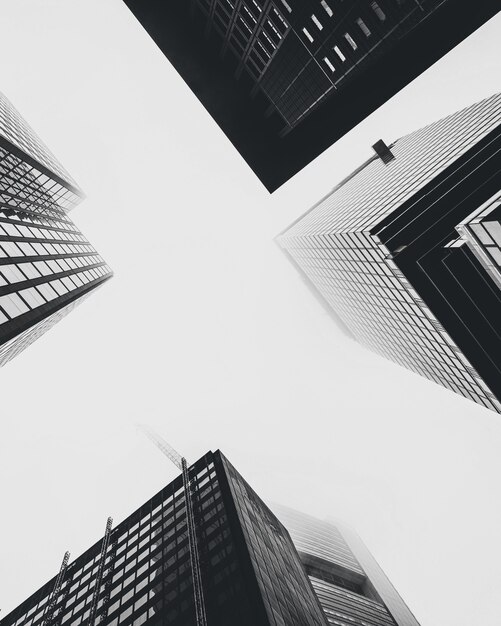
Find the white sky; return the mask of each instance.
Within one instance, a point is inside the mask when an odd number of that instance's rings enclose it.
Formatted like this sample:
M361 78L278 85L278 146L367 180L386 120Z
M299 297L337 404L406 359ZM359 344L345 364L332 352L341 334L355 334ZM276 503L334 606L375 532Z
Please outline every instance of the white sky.
M108 514L118 522L176 476L176 469L133 427L137 421L149 423L192 461L209 449L221 449L262 497L318 515L344 518L355 526L423 626L500 626L501 566L499 479L501 472L501 417L379 358L344 337L308 291L271 239L371 154L370 146L379 138L390 141L501 89L500 18L495 18L330 149L271 197L121 2L117 0L4 0L0 1L0 87L86 191L88 198L71 216L115 271L115 278L1 372L0 489L3 512L0 523L0 604L3 616L56 573L66 548L74 558L102 535Z

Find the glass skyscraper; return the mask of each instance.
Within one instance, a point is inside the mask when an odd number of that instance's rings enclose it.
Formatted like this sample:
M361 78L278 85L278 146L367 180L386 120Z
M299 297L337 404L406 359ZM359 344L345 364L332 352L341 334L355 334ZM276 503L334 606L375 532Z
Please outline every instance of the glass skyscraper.
M111 270L70 219L67 213L83 199L83 193L72 178L28 125L6 97L0 94L0 365L5 364L50 328L69 312L93 290L113 275Z
M392 597L399 607L401 602L391 586L389 591L380 589L376 580L379 574L372 574L335 528L303 516L285 520L292 535L252 489L220 451L208 453L188 467L189 493L193 508L197 555L197 577L201 582L205 619L197 621L192 571L193 566L187 519L186 482L179 476L115 528L109 518L104 537L71 563L67 553L58 574L0 621L0 626L77 626L81 624L111 626L168 624L176 626L309 626L417 626L416 621L402 621L389 602ZM303 530L303 519L309 520Z
M501 301L499 288L500 248L501 95L496 95L387 145L382 141L375 143L373 156L277 238L279 245L362 345L460 394L496 411L501 411L501 367L498 360L501 349Z
M326 615L328 624L340 626L420 626L417 621L366 547L354 531L343 525L322 521L300 512L281 506L275 505L273 509L290 534L309 578Z

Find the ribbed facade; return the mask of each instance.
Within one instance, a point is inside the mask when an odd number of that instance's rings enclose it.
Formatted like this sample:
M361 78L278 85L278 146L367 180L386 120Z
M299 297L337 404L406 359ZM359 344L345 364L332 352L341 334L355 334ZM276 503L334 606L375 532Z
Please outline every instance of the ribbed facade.
M90 292L112 275L110 268L69 218L68 213L84 196L74 181L6 98L0 93L0 365L3 365L57 322Z
M470 340L471 329L481 334L482 323L470 306L468 292L487 277L471 258L461 258L449 246L459 237L458 228L499 186L500 159L498 145L501 133L501 95L497 95L398 140L389 146L390 158L374 156L277 238L279 245L307 277L360 343L391 360L491 409L500 411L499 393L493 389L500 374L491 367L487 352L494 339L488 341L479 334L474 343ZM490 317L495 328L497 312L495 303L486 304L482 319ZM452 292L452 283L443 272L446 264L464 293ZM473 322L465 327L467 315Z
M274 506L278 516L287 529L298 551L316 594L325 612L328 623L338 626L420 626L416 620L373 558L357 536L347 528L319 520L299 512L280 506Z

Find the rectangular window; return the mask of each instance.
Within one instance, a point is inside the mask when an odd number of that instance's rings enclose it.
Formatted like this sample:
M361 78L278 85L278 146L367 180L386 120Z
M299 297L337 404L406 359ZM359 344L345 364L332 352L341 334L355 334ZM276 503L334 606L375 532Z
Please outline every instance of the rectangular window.
M333 50L334 50L342 62L346 61L346 57L345 56L339 48L338 46L334 46Z
M356 43L349 33L345 33L344 38L345 36L346 41L349 43L353 50L357 50L357 46L358 47Z
M19 269L16 265L1 265L0 269L3 275L11 284L17 282L26 280L25 276Z
M0 297L0 304L3 310L8 314L10 318L13 318L28 311L29 309L27 305L15 294L11 294Z
M381 21L385 21L386 19L386 15L378 4L378 3L374 1L371 3L371 7L376 15L380 20Z
M322 30L323 28L323 26L318 19L313 13L311 17L312 20L319 30Z
M303 28L303 32L307 38L312 44L314 40L313 38L309 32L306 28Z
M28 288L28 289L20 291L19 294L23 299L31 308L35 308L43 304L45 304L45 300L41 296L37 290L33 288Z
M336 71L335 70L335 68L331 61L326 57L324 57L324 61L331 71L332 72Z
M496 241L497 245L501 247L501 227L500 223L496 221L490 222L484 222L484 225L493 239Z
M359 17L356 21L356 22L366 37L368 37L371 35L371 31L370 30L363 20L360 18Z
M13 257L24 256L24 252L23 254L20 249L17 247L15 243L11 242L3 241L2 246L5 252L6 252L8 256Z
M50 284L52 288L56 290L59 295L61 296L69 292L60 280L51 280Z
M290 13L292 12L292 8L290 6L286 1L287 0L281 0L283 5L284 5L288 12Z
M327 3L325 0L321 0L321 4L324 9L329 17L331 17L333 16L333 12L331 8Z
M479 239L484 245L488 245L493 243L491 239L480 224L473 224L472 229Z

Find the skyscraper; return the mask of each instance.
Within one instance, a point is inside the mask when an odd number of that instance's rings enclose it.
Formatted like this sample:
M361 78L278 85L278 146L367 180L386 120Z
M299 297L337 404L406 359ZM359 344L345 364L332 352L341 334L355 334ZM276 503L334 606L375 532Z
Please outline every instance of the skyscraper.
M392 621L378 594L367 582L372 575L365 573L343 545L345 556L340 556L340 539L334 534L324 537L325 563L331 559L332 563L325 566L319 560L307 562L304 553L297 550L287 530L223 455L217 451L208 453L187 468L188 482L180 475L114 529L109 518L104 537L71 563L67 554L57 575L1 620L1 626L75 626L84 623L89 626L145 625L164 624L181 626L325 626L330 623L346 626L362 626L361 622L326 619L347 604L347 614L364 618L369 626L416 626L416 622ZM194 562L189 536L189 510L187 496L192 499L198 561L196 577L200 577L204 616L197 620L193 580ZM325 567L318 575L315 567ZM303 550L299 540L295 545ZM311 559L316 558L312 548ZM338 553L337 560L330 557Z
M375 154L307 213L278 236L277 241L289 258L307 277L360 343L386 357L491 409L501 412L501 300L499 287L500 247L501 95L496 95L387 145L382 139L374 145Z
M393 45L449 0L362 0L347 3L336 0L320 0L316 2L301 0L244 0L240 2L229 0L196 0L196 4L206 17L208 26L214 29L222 40L222 52L232 54L238 59L237 76L245 70L254 82L255 87L265 94L273 110L279 114L284 124L284 131L290 131L328 97L334 95L349 81L358 79L372 59L389 52Z
M0 366L6 363L39 337L69 312L93 290L112 276L111 270L70 219L67 213L85 197L72 178L23 119L6 97L0 94Z
M328 623L343 626L419 626L417 621L366 547L354 531L343 525L322 521L305 514L280 506L274 506L273 510L288 530L314 589L326 615Z
M490 0L479 0L473 9L470 0L193 0L180 3L168 3L163 0L123 0L266 187L273 191L497 13L500 7Z

